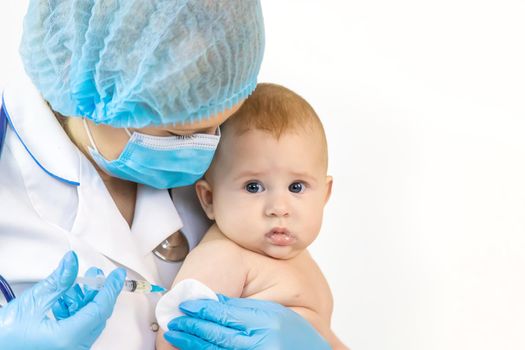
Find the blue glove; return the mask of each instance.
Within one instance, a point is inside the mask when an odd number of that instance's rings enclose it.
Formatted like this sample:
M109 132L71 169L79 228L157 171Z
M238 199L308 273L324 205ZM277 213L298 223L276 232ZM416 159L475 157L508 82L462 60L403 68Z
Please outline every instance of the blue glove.
M312 349L319 350L330 349L329 345L309 323L297 313L279 304L272 302L252 299L230 298L219 294L219 301L207 300L195 300L181 303L180 308L187 316L182 316L174 319L168 325L169 331L164 336L166 340L174 346L182 350L191 349L293 349Z
M48 317L47 313L55 302L74 284L78 271L78 261L76 255L72 252L68 252L62 260L59 267L46 279L40 282L0 309L0 350L54 350L58 349L85 350L89 349L101 333L107 320L111 315L118 295L122 289L126 272L122 269L117 269L108 276L104 288L100 290L93 300L85 305L72 316L62 320L56 320Z
M72 316L86 305L92 301L99 291L92 289L87 285L82 289L77 283L73 287L68 290L61 296L58 299L52 307L53 314L57 320L68 318ZM86 271L85 276L88 277L95 277L99 275L104 276L103 271L95 267L92 267Z

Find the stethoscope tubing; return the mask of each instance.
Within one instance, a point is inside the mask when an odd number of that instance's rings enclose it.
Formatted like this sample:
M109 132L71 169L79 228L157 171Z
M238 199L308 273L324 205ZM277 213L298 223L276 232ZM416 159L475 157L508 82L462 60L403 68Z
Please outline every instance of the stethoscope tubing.
M5 110L5 105L3 95L2 93L2 103L0 107L0 156L1 156L4 143L5 143L5 138L7 127L7 118Z
M9 302L14 299L15 299L15 295L12 289L7 281L0 275L0 290L4 296L7 302Z

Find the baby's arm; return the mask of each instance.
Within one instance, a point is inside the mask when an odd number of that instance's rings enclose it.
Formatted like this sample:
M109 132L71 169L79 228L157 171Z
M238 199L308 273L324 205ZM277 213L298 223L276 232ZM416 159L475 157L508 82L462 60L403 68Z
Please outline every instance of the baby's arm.
M299 263L298 272L306 278L301 280L300 289L309 291L307 300L310 300L306 304L294 303L288 307L298 313L310 323L329 343L333 350L348 350L348 347L342 343L331 329L331 321L333 309L333 297L328 282L318 265L308 252L302 256L305 258L295 260Z
M333 350L348 350L349 348L344 345L331 329L329 320L324 319L320 314L315 312L310 309L303 307L289 307L291 309L299 314L309 322L322 335L325 340L327 340Z
M243 263L242 248L218 233L213 231L218 228L212 226L201 243L195 248L190 253L186 258L174 281L174 285L184 279L190 278L195 279L203 283L217 293L221 293L230 297L240 297L242 292L246 276L246 272ZM156 345L158 350L172 350L173 348L163 337L164 332L161 328L158 333Z

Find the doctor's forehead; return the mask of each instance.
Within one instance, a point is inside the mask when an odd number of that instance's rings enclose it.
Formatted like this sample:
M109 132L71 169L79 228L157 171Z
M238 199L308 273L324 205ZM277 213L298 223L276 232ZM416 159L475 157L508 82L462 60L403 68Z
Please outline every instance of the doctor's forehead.
M204 120L197 120L191 123L183 124L178 124L170 126L150 127L145 127L137 129L131 129L147 134L162 136L169 134L188 135L196 133L201 133L214 134L218 126L225 122L230 117L239 109L244 101L243 100L229 109L214 115Z

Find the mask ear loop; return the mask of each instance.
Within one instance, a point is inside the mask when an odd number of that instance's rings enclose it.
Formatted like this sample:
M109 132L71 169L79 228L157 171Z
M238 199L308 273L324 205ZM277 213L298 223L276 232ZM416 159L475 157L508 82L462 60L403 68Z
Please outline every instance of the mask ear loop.
M87 135L92 147L93 147L96 152L100 154L100 153L96 145L92 136L91 131L84 117L82 117L82 121L87 134Z
M82 117L82 121L87 134L87 135L92 147L93 147L96 152L100 154L100 153L95 143L90 129L86 121L86 118ZM124 129L130 138L131 138L132 135L128 128L124 128Z

